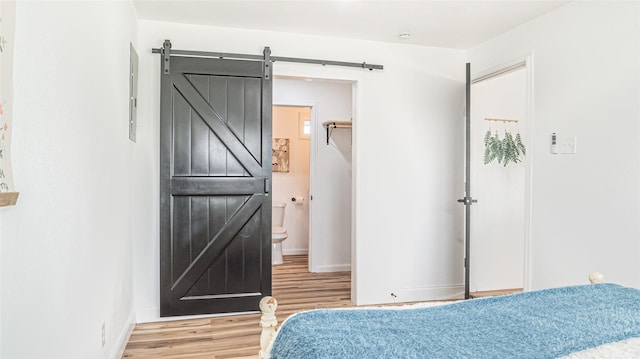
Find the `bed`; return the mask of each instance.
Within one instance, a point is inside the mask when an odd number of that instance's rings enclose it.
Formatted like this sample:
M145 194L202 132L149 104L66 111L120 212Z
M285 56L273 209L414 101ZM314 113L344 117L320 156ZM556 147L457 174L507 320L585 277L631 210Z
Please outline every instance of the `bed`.
M590 277L592 284L548 289L504 296L445 303L427 303L416 306L314 310L296 313L283 322L279 330L275 333L277 301L271 297L264 297L260 304L262 315L260 324L262 328L260 358L280 359L373 358L560 358L640 358L640 290L604 282L602 274L593 273Z

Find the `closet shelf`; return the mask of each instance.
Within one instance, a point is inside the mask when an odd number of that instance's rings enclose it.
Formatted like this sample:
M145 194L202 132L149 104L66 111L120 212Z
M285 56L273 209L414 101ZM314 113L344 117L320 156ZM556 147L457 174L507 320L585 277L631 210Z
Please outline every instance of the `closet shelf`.
M352 122L350 121L326 121L322 123L322 125L326 130L326 144L329 145L329 141L331 133L334 129L351 129L352 127Z

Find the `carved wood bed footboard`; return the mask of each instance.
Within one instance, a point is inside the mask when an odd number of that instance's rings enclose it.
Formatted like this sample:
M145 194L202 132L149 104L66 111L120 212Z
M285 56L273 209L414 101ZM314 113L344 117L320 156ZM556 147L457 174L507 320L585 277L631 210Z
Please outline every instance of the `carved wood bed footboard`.
M267 296L262 298L259 304L260 309L262 313L260 323L262 330L260 340L260 347L259 358L262 359L267 358L269 349L273 341L275 334L275 329L278 323L275 314L277 307L277 300L273 297Z

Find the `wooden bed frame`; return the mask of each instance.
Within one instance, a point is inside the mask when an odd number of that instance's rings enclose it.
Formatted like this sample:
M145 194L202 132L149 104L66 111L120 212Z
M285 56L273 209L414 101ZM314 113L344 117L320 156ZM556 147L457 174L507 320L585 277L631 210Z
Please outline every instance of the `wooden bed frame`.
M277 304L277 300L273 297L267 296L262 298L259 304L260 310L262 314L259 324L262 328L260 340L260 347L259 358L264 359L266 358L272 344L276 332L276 328L278 324L276 316ZM598 272L593 272L589 274L589 280L591 284L603 283L605 279L603 274Z

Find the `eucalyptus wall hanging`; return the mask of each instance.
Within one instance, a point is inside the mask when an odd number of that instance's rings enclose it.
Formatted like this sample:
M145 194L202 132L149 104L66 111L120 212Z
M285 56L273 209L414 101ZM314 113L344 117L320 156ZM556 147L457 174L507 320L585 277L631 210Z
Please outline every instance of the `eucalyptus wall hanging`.
M484 144L485 148L484 155L484 164L489 164L496 160L505 167L510 163L517 163L523 161L526 154L526 150L519 132L518 131L514 137L505 127L503 139L501 139L497 131L493 132L490 128L486 133L484 139ZM497 119L491 118L484 118L488 121L496 121L506 123L516 123L517 125L518 120Z

